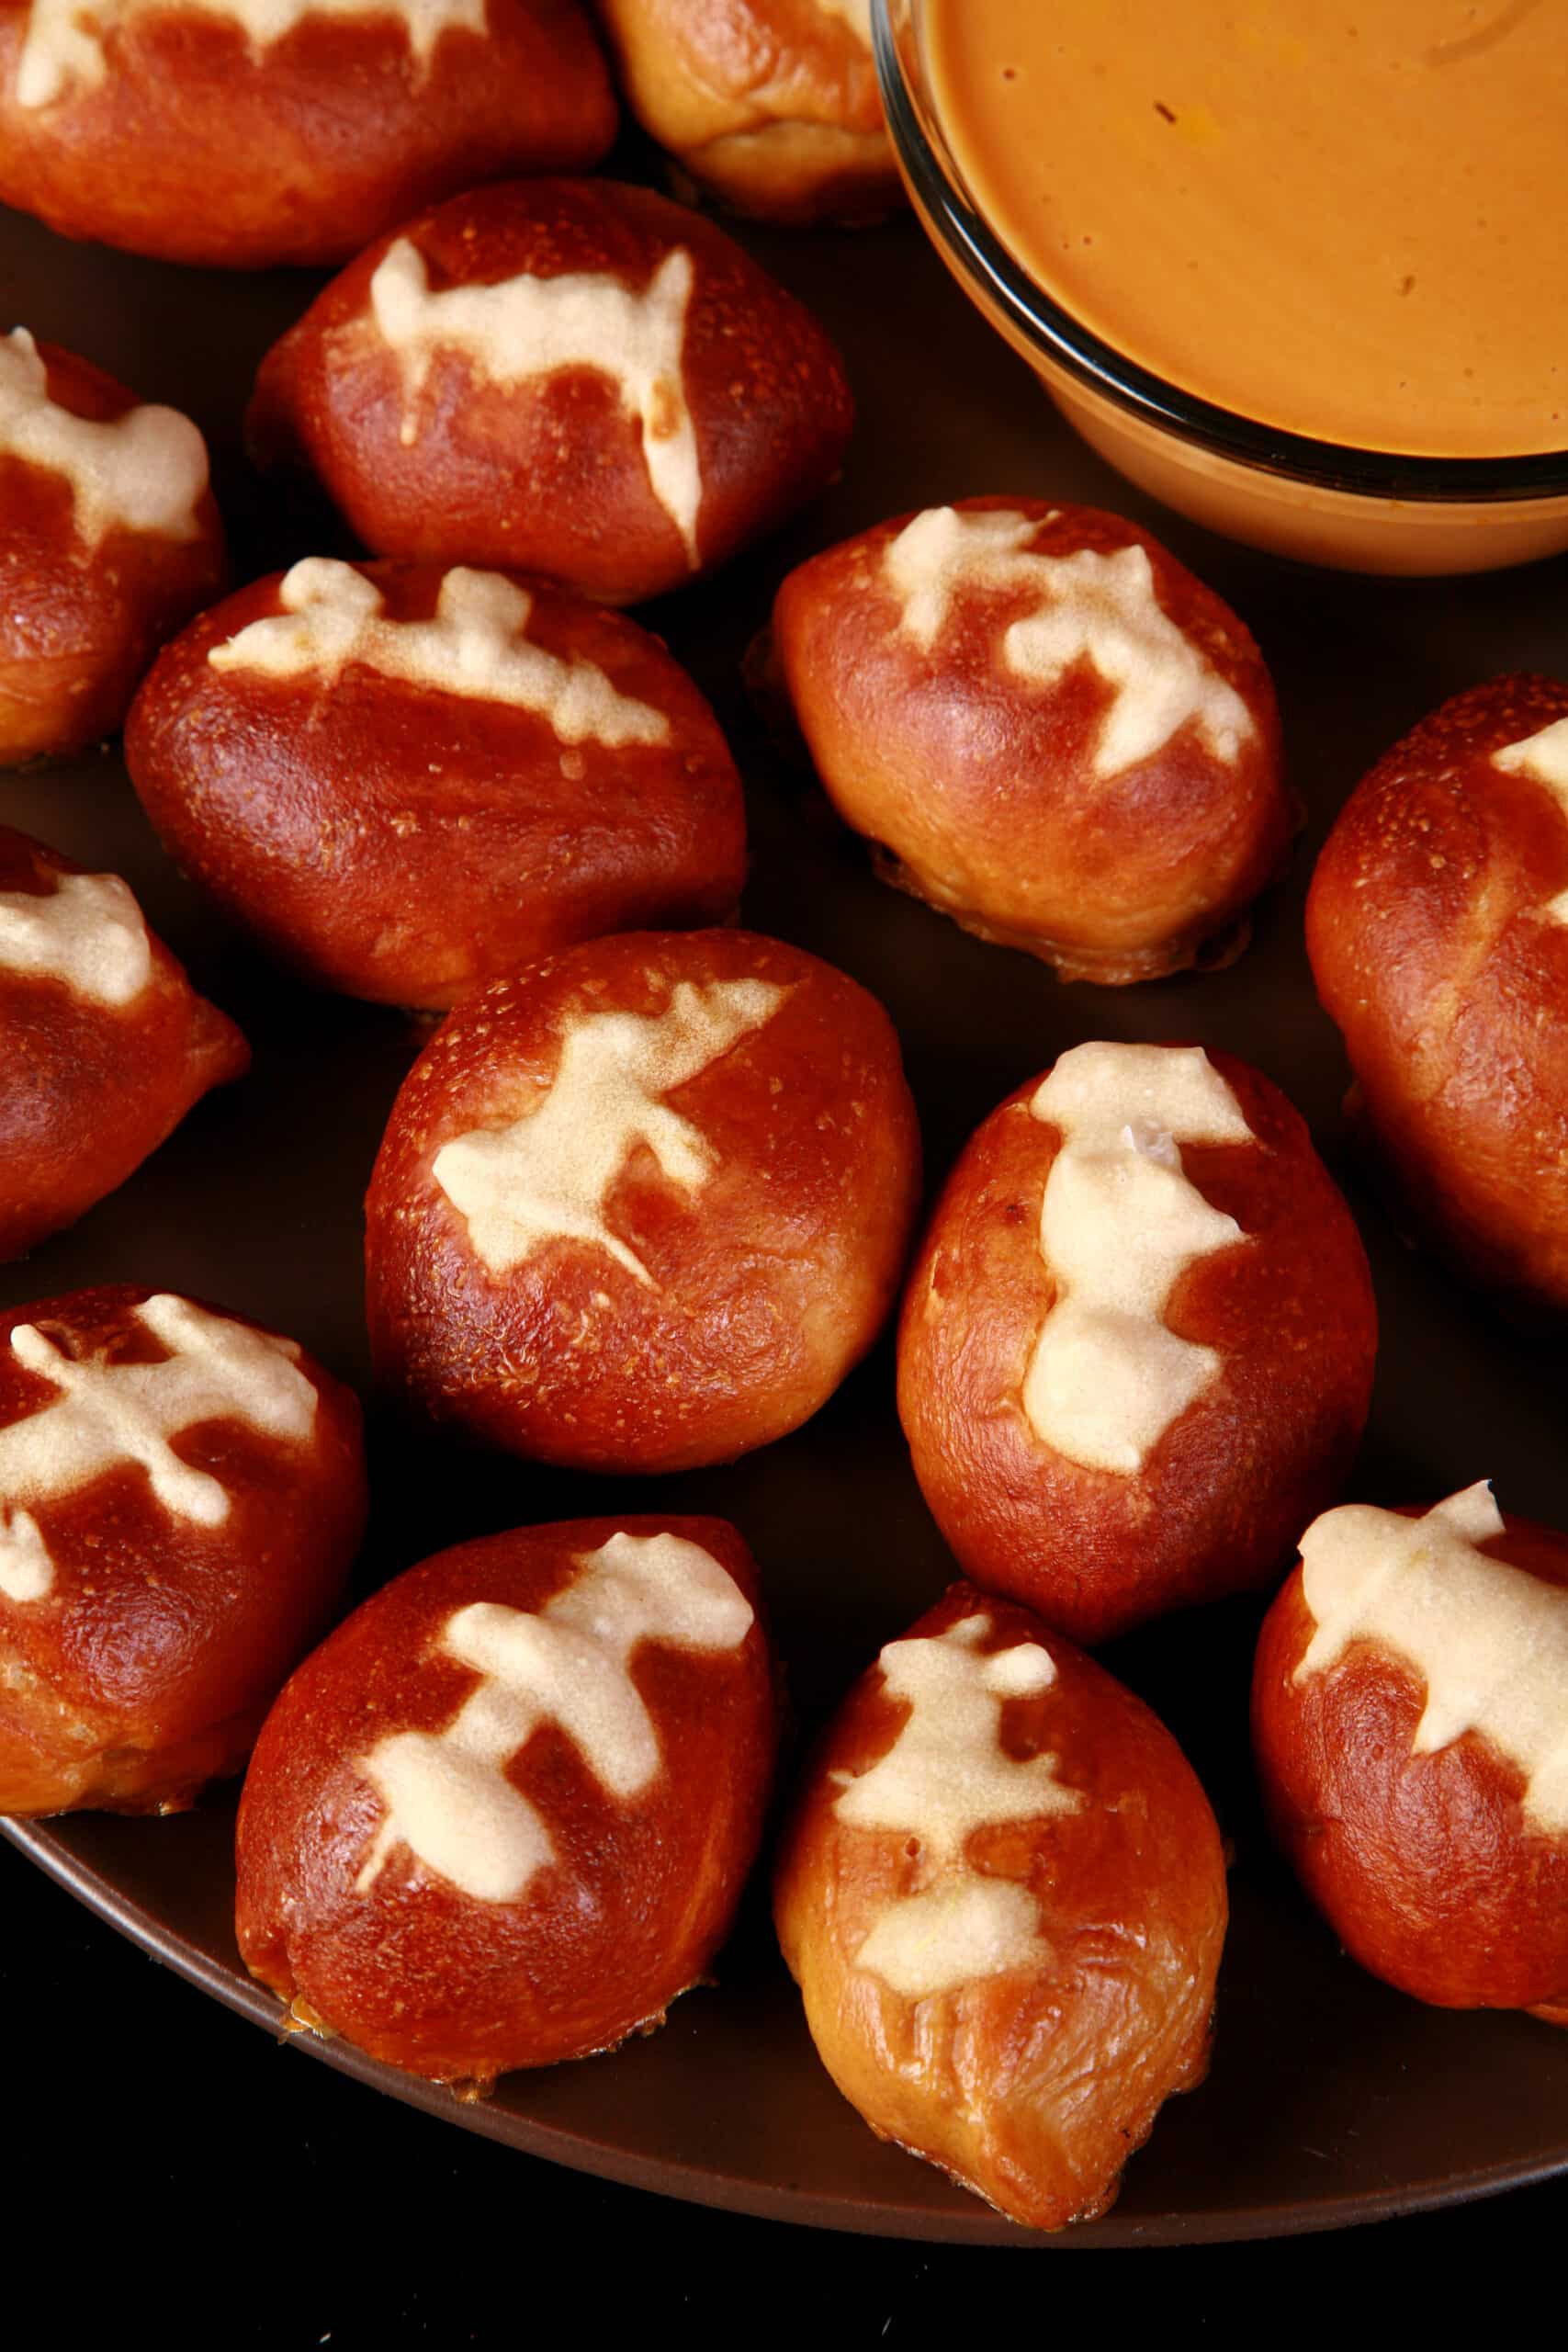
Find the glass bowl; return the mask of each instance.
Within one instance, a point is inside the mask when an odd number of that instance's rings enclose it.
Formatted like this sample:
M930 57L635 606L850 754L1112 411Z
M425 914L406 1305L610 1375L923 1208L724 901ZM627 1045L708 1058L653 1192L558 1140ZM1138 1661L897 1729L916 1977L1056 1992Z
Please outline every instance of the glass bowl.
M892 141L914 207L939 254L985 316L1029 362L1066 419L1110 464L1167 504L1230 537L1314 563L1363 571L1427 575L1501 568L1568 549L1568 451L1492 458L1418 457L1339 445L1274 428L1172 385L1097 335L1037 285L997 235L969 193L942 130L925 67L924 0L872 0L874 51Z

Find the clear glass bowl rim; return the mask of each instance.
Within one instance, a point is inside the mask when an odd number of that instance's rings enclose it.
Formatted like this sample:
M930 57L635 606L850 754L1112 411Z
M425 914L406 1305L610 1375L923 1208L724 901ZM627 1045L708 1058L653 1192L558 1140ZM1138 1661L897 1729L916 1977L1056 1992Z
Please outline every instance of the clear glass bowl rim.
M895 6L908 16L912 0L871 0L874 50L890 134L922 214L959 275L1044 364L1145 424L1213 455L1261 472L1356 496L1404 503L1527 503L1568 498L1568 450L1466 458L1373 450L1277 429L1177 387L1099 336L1035 284L986 222L929 130L919 96L910 84L894 19Z

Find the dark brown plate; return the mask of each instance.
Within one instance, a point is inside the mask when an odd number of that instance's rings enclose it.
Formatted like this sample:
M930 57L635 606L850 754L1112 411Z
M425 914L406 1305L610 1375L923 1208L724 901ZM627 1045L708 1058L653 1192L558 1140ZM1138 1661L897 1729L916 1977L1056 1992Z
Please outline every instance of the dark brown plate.
M1442 695L1502 669L1562 666L1566 567L1434 584L1337 579L1228 547L1155 511L1077 444L906 223L860 237L749 240L840 337L863 402L863 424L846 478L799 530L654 616L717 704L751 786L755 865L746 919L830 956L885 999L902 1030L934 1181L995 1102L1081 1037L1196 1038L1244 1054L1288 1088L1347 1184L1374 1260L1385 1331L1374 1418L1354 1492L1382 1501L1427 1498L1488 1475L1510 1509L1568 1525L1558 1349L1517 1340L1435 1269L1407 1256L1343 1159L1338 1041L1314 1005L1300 939L1310 860L1339 801L1378 752ZM987 490L1089 500L1149 519L1250 621L1275 668L1310 831L1245 961L1228 973L1122 992L1063 988L1024 957L984 946L872 882L862 854L768 748L739 689L739 662L786 562L895 510ZM1345 1961L1269 1853L1256 1815L1246 1748L1247 1670L1259 1608L1247 1603L1152 1627L1107 1657L1163 1713L1203 1774L1237 1853L1215 2062L1207 2086L1167 2109L1110 2218L1055 2242L1029 2236L867 2132L819 2069L758 1896L725 1960L720 1987L682 2000L664 2031L610 2058L503 2081L489 2104L467 2107L333 2045L309 2044L330 2064L459 2123L582 2169L722 2206L840 2228L1013 2245L1165 2243L1315 2229L1482 2194L1568 2166L1568 2037L1521 2017L1446 2015L1402 1999ZM397 1015L304 994L261 967L208 912L152 842L114 758L0 783L0 818L133 883L152 920L257 1048L252 1077L202 1106L140 1175L70 1232L0 1274L6 1303L118 1278L204 1294L294 1334L364 1387L358 1204L389 1102L420 1036ZM884 1347L806 1431L731 1468L666 1482L660 1501L733 1516L763 1562L799 1712L807 1722L938 1593L953 1571L915 1488L891 1407L891 1355ZM0 216L0 311L195 413L212 441L242 575L335 545L330 526L259 490L239 458L238 421L256 356L309 299L310 279L190 274L62 243L19 217ZM134 1823L91 1816L6 1833L93 1908L231 2007L276 2030L276 2006L242 1973L230 1933L231 1804L222 1798L182 1819ZM372 1418L375 1518L360 1577L366 1589L438 1546L503 1526L631 1504L632 1492L432 1443L412 1449Z

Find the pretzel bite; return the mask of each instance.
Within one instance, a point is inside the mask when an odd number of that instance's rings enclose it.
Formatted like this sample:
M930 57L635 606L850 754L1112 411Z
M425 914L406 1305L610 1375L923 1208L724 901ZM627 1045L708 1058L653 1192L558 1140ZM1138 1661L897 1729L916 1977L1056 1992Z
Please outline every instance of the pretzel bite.
M1517 675L1487 683L1444 704L1384 756L1349 798L1322 852L1308 897L1307 944L1320 1000L1342 1032L1355 1082L1349 1101L1372 1136L1409 1227L1454 1266L1516 1308L1558 1316L1568 1306L1568 684Z
M1568 2022L1568 1536L1499 1510L1483 1481L1426 1510L1344 1506L1316 1520L1301 1541L1302 1560L1268 1614L1258 1650L1252 1703L1253 1737L1262 1791L1277 1838L1307 1892L1348 1951L1365 1968L1414 1997L1445 2007L1529 2008L1556 2023Z
M704 1978L727 1934L760 1840L776 1742L773 1678L752 1560L731 1525L707 1518L597 1519L517 1531L453 1547L402 1574L364 1603L298 1670L265 1722L244 1786L238 1825L236 1932L243 1961L310 2029L344 2036L377 2058L425 2077L486 2088L498 2074L599 2052L661 2023L671 2001Z
M775 1924L820 2056L840 2088L878 2134L929 2160L1021 2223L1048 2231L1102 2213L1114 2200L1123 2163L1145 2142L1168 2095L1196 2086L1206 2072L1214 1988L1228 1915L1220 1832L1200 1784L1174 1740L1141 1701L1027 1611L959 1583L855 1685L829 1725L807 1771L782 1845L775 1883Z
M878 1003L845 976L796 948L739 931L602 937L473 994L450 1015L418 1059L394 1105L367 1195L367 1310L378 1375L420 1412L517 1453L569 1466L613 1471L672 1471L728 1460L785 1434L813 1414L870 1346L893 1303L919 1186L918 1128L891 1023Z
M615 47L627 100L643 126L696 181L742 213L793 224L831 220L863 221L884 214L897 199L901 187L884 122L871 44L870 0L597 0L598 11Z
M226 566L222 528L209 489L207 449L196 424L170 408L138 404L133 394L88 363L19 329L0 337L0 767L41 756L66 756L118 730L133 691L159 646L220 589ZM0 13L0 45L10 18Z
M1296 820L1281 780L1279 724L1272 684L1254 641L1235 616L1146 533L1114 514L1024 499L979 498L890 521L806 562L784 580L773 611L774 661L823 785L845 821L874 842L882 876L948 915L979 937L1034 954L1067 978L1121 984L1232 959L1247 944L1249 905L1280 870Z
M779 524L834 475L847 444L853 411L838 355L810 315L716 226L649 190L605 182L545 181L490 187L450 200L376 243L333 280L262 363L247 429L258 462L310 468L360 538L378 554L540 571L609 604L633 603L681 585Z
M908 1281L898 1339L898 1403L918 1479L949 1544L976 1583L1020 1599L1077 1639L1093 1644L1171 1610L1268 1583L1288 1560L1297 1528L1338 1494L1368 1416L1377 1319L1366 1258L1354 1223L1293 1108L1268 1080L1232 1056L1191 1046L1089 1043L1066 1052L1048 1074L1020 1088L976 1132L948 1182Z
M575 0L7 0L0 9L0 199L36 214L59 232L173 261L223 266L337 264L420 205L502 173L589 168L615 138L616 107L593 32Z
M276 1690L332 1613L363 1530L367 1500L356 1399L293 1341L185 1297L109 1285L0 1313L0 1814L44 1815L87 1807L127 1813L181 1811L209 1779L239 1771Z
M181 966L148 928L130 888L116 876L92 875L19 832L0 826L0 1260L15 1257L75 1219L127 1179L210 1088L243 1075L250 1051L235 1024L192 989Z
M348 564L314 558L253 585L202 617L164 653L139 697L127 729L126 757L142 802L174 858L276 956L316 983L381 1001L444 1010L470 988L560 948L615 929L722 923L734 917L745 873L745 820L739 781L709 707L657 640L626 618L548 584L440 565Z

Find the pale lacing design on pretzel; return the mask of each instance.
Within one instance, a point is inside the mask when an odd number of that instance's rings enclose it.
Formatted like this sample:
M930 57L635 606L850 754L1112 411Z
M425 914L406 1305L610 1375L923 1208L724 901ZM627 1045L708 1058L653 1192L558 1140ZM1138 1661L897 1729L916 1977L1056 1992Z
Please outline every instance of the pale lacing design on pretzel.
M0 457L12 457L60 477L70 488L75 534L93 550L113 531L121 531L184 542L200 535L197 505L209 480L206 446L195 424L174 410L155 404L138 405L109 422L81 417L51 399L45 363L29 331L20 327L0 339Z
M967 512L948 506L921 514L887 546L883 561L885 581L901 605L901 628L923 652L932 652L964 594L1028 593L1035 608L1005 628L999 646L1003 665L1025 685L1055 686L1076 662L1088 662L1113 691L1097 732L1092 766L1099 776L1108 779L1153 756L1190 724L1216 759L1231 765L1258 729L1245 700L1213 667L1200 646L1172 621L1159 602L1148 553L1140 543L1105 552L1083 548L1060 555L1036 551L1032 544L1055 514L1038 518L1007 509Z
M651 492L679 533L691 570L699 567L698 522L704 484L695 427L685 389L683 352L695 273L693 256L683 246L668 252L645 287L635 289L609 272L562 273L550 277L525 273L489 283L432 288L424 257L409 238L396 239L374 272L369 290L372 318L401 369L406 398L400 439L411 447L420 435L420 396L436 357L459 353L491 382L513 385L578 368L604 374L616 383L624 409L637 420Z
M71 92L98 88L108 74L105 39L117 25L141 15L168 12L172 0L30 0L28 28L17 63L15 89L17 105L29 111L48 107ZM446 29L464 29L481 38L487 34L487 0L180 0L181 10L234 25L243 32L253 58L258 58L310 19L389 19L402 25L419 80L427 74L436 46Z
M1548 790L1568 823L1568 714L1528 738L1507 746L1494 754L1493 764L1502 772L1525 775ZM1568 887L1547 901L1541 910L1546 919L1556 923L1568 923Z
M39 1507L68 1498L106 1472L128 1464L141 1468L155 1500L171 1516L210 1530L222 1524L231 1513L231 1495L220 1478L183 1460L173 1441L206 1420L234 1419L280 1441L301 1442L312 1434L318 1405L316 1386L299 1368L297 1343L212 1314L176 1295L160 1293L134 1307L133 1317L166 1349L165 1356L152 1363L114 1363L101 1353L79 1358L49 1329L23 1322L11 1329L8 1345L17 1363L59 1392L51 1400L0 1429L0 1592L17 1603L44 1600L53 1589L56 1566L34 1514Z
M564 659L529 641L527 631L535 603L529 593L502 574L458 567L443 577L434 615L423 619L393 620L377 586L354 566L331 559L305 559L286 573L277 591L283 612L260 618L209 650L209 665L222 673L247 671L276 679L313 678L331 685L352 665L444 695L493 701L534 713L547 720L558 741L573 745L591 741L612 749L664 743L671 732L666 714L616 690L604 670L583 658Z
M745 1641L755 1613L727 1571L703 1547L668 1532L641 1539L622 1532L578 1562L574 1580L536 1613L487 1601L462 1606L446 1618L432 1650L471 1668L480 1679L442 1730L390 1733L358 1760L356 1770L378 1791L384 1811L356 1879L356 1892L367 1895L395 1855L406 1851L414 1869L437 1875L478 1901L516 1902L558 1854L545 1815L509 1778L509 1769L537 1729L551 1723L562 1728L608 1795L627 1804L646 1793L663 1771L666 1760L655 1723L632 1674L637 1650L650 1641L703 1653L734 1651Z
M652 1016L620 1011L581 1015L565 1024L555 1078L536 1108L502 1126L468 1130L440 1148L431 1165L434 1180L462 1217L475 1254L494 1272L507 1272L552 1241L569 1240L603 1250L641 1284L655 1287L646 1265L605 1221L609 1196L636 1148L649 1149L666 1181L695 1195L716 1170L719 1156L698 1126L664 1099L773 1018L788 990L755 978L676 986L666 1011Z
M845 1776L833 1807L839 1820L855 1828L907 1834L918 1885L882 1908L856 1949L855 1962L905 1998L917 2001L1005 1973L1040 1966L1050 1957L1034 1895L1020 1882L976 1867L967 1857L968 1843L978 1832L1010 1822L1048 1820L1078 1813L1087 1800L1059 1780L1054 1754L1015 1758L1000 1746L1002 1706L1010 1699L1037 1696L1055 1687L1058 1670L1045 1647L1030 1642L986 1655L979 1648L992 1623L982 1614L966 1618L934 1638L909 1638L886 1646L880 1659L885 1691L909 1709L897 1738L879 1761L860 1776Z

